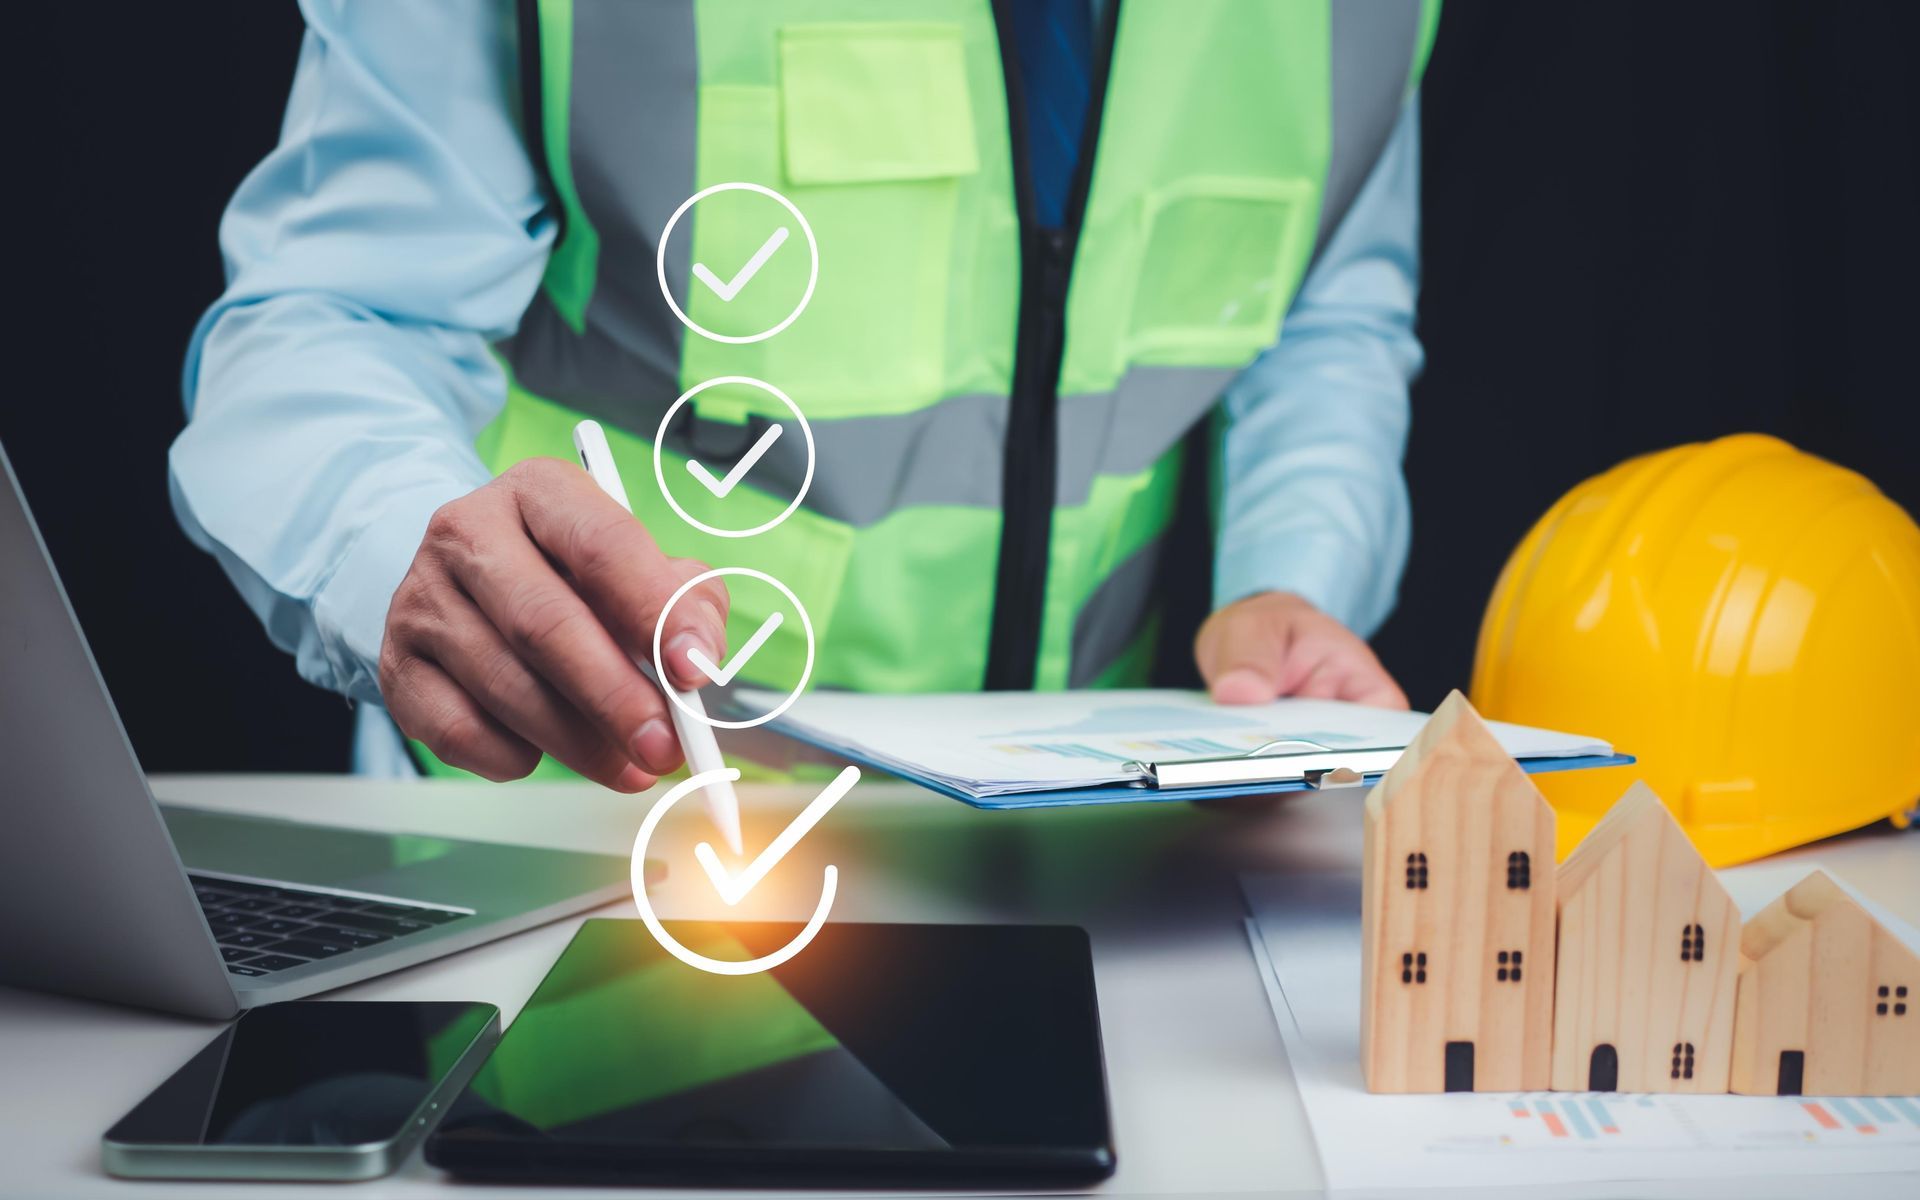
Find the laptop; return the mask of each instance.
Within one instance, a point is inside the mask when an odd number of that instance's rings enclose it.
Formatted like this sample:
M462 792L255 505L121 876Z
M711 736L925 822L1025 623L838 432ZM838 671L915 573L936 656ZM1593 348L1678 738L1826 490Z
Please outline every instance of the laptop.
M0 983L144 1006L198 1017L227 1018L243 1008L301 997L423 962L616 900L631 887L625 858L434 837L389 835L157 804L63 590L5 452L0 450L0 764Z

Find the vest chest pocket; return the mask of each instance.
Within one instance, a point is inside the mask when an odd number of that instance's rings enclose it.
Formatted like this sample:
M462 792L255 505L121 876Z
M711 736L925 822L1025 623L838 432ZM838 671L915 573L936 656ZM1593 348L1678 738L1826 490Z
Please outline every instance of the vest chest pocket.
M974 174L979 167L965 67L962 29L958 25L844 23L786 27L779 34L780 89L783 123L784 176L800 186L937 180Z
M980 171L962 27L930 21L794 24L774 30L776 76L773 88L702 87L699 174L703 185L729 179L763 180L786 195L806 217L819 243L819 280L804 314L782 334L750 345L720 345L689 338L684 351L688 378L738 373L769 379L790 392L811 417L888 414L920 409L942 396L955 256L955 223L961 185ZM770 232L763 223L730 222L722 215L696 230L696 253L727 262L747 259ZM797 260L805 257L804 239L792 238Z
M1310 253L1316 212L1316 187L1309 179L1188 176L1143 190L1090 219L1076 264L1069 313L1070 336L1064 382L1069 391L1096 391L1113 386L1131 365L1239 367L1273 344Z
M1285 308L1304 269L1315 217L1313 184L1305 179L1186 179L1148 196L1148 230L1127 327L1129 356L1188 365L1238 365L1267 348L1277 336Z

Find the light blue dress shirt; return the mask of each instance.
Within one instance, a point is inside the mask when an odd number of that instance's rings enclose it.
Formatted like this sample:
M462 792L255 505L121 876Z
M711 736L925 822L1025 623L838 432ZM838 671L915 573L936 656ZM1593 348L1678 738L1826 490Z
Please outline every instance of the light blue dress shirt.
M489 480L473 441L505 404L504 377L487 346L511 333L538 285L556 228L519 133L512 5L501 0L418 0L401 5L302 0L307 27L278 145L240 184L219 228L229 287L195 327L182 378L189 424L170 449L171 500L187 535L214 555L305 679L377 707L376 667L387 609L435 509ZM1215 604L1270 590L1295 591L1365 636L1390 612L1407 551L1409 511L1401 465L1408 425L1408 385L1423 360L1412 326L1418 275L1418 98L1412 100L1369 180L1299 290L1278 343L1242 372L1223 397L1225 426ZM380 709L362 709L357 765L366 770L403 769L397 737Z

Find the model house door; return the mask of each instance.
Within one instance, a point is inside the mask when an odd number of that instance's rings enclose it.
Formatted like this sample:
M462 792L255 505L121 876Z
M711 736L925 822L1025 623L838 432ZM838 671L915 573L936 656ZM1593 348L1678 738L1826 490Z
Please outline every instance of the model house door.
M1800 1095L1803 1090L1804 1062L1804 1052L1797 1050L1781 1051L1778 1070L1777 1089L1778 1095Z
M1471 1092L1474 1088L1474 1043L1465 1041L1448 1042L1445 1047L1444 1078L1444 1089L1448 1092Z
M1618 1056L1614 1045L1602 1043L1594 1048L1590 1056L1588 1089L1592 1091L1616 1092L1618 1085Z

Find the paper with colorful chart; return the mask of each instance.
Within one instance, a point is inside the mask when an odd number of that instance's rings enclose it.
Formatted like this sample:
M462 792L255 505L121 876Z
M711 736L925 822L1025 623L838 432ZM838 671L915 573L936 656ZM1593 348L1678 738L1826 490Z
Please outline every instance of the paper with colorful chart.
M1358 874L1245 874L1240 881L1250 909L1249 934L1331 1191L1346 1195L1420 1187L1484 1188L1649 1180L1727 1179L1920 1171L1920 1097L1866 1098L1631 1095L1584 1093L1377 1095L1365 1091L1358 1049L1361 975L1360 878ZM1797 862L1733 868L1720 875L1745 917L1750 917L1815 867ZM1855 892L1872 914L1906 943L1920 947L1920 931Z

